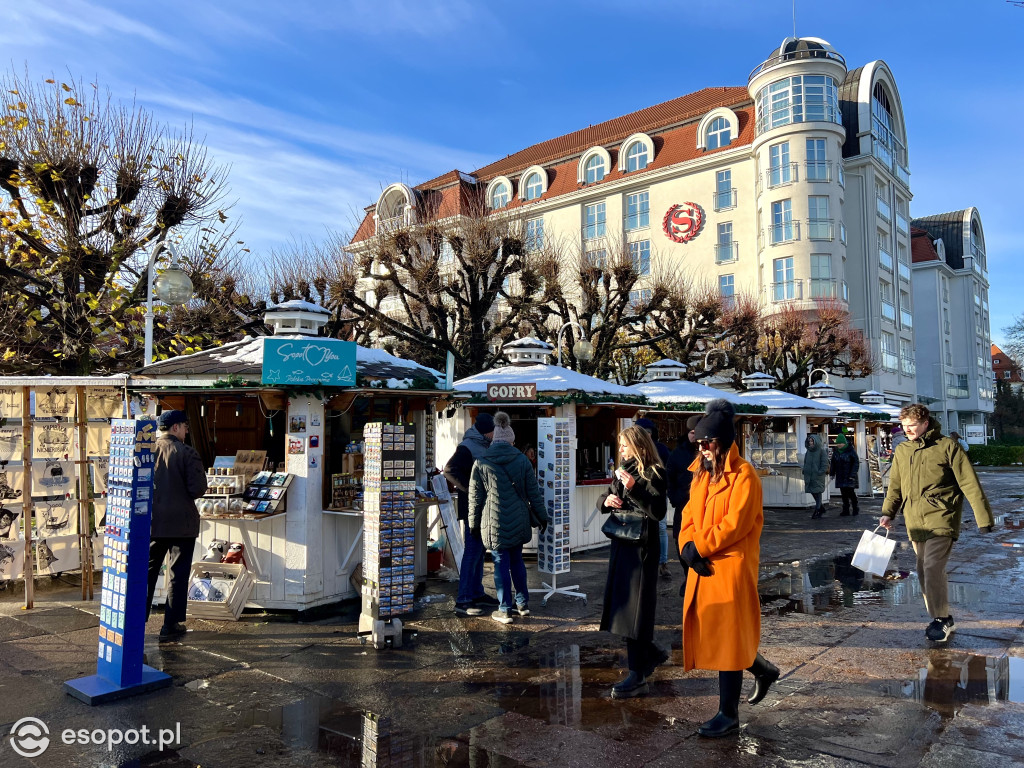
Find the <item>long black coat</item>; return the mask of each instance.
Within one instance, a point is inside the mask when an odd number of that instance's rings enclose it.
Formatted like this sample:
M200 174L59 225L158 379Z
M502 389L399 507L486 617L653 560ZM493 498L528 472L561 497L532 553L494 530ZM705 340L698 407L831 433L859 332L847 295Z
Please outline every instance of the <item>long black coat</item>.
M836 488L857 488L859 484L859 459L853 446L848 444L843 451L834 450L831 468L831 473L836 481Z
M639 546L624 544L612 539L600 629L631 639L652 641L654 634L660 552L659 534L657 522L665 518L667 507L665 470L661 467L647 469L650 480L638 477L635 461L623 464L636 481L632 489L627 492L618 479L612 482L606 495L615 494L624 500L623 508L643 512L649 516L645 538ZM603 497L600 503L602 513L607 514L617 510L605 506Z

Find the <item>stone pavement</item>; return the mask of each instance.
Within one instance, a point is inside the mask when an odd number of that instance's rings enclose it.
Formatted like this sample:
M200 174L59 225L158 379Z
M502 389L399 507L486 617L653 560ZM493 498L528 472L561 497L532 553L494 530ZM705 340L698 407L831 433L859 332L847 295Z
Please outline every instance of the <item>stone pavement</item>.
M408 619L402 648L377 651L358 641L355 604L319 622L300 623L288 616L246 614L237 624L194 620L183 643L146 645L150 664L174 676L174 688L92 709L62 692L63 681L95 672L98 603L81 603L70 584L40 589L36 609L23 612L19 595L0 591L0 767L55 766L327 766L669 766L1003 766L1024 762L1024 529L1024 473L991 471L981 477L1001 520L997 532L984 537L969 523L950 560L957 631L947 648L931 646L922 634L927 622L908 546L898 547L890 579L867 579L848 562L861 532L876 519L881 499L863 500L860 518L839 518L835 502L824 519L812 522L805 511L768 510L762 544L762 652L782 668L783 678L759 706L742 705L739 737L711 743L694 735L696 726L717 711L717 680L713 673L680 670L678 574L660 590L658 642L674 649L673 661L656 672L647 698L611 701L608 688L623 675L624 648L617 639L598 631L607 550L575 554L570 578L590 596L588 603L555 595L544 608L534 598L531 616L504 627L487 618L458 619L452 612L455 584L431 578L422 608ZM142 728L181 733L181 741L162 751L152 745L63 745L59 734L66 729ZM36 716L50 727L51 744L41 756L28 760L13 752L7 735L14 721ZM531 586L541 581L530 564Z

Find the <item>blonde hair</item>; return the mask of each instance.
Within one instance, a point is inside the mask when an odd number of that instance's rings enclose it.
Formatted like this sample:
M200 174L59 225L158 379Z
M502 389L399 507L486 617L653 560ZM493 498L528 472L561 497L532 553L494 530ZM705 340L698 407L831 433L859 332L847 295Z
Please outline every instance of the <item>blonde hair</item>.
M919 422L928 421L930 415L930 411L925 405L918 403L913 403L903 407L900 411L899 416L900 420L913 420Z
M651 479L646 470L664 466L651 436L644 428L636 426L624 428L619 434L619 440L627 445L637 461L639 475L645 479Z

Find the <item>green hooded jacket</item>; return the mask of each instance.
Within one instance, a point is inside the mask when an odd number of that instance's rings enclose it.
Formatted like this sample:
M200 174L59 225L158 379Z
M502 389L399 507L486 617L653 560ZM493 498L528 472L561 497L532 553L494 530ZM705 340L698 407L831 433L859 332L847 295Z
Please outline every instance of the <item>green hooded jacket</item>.
M967 454L955 439L941 435L940 424L930 417L927 432L918 440L906 440L895 448L888 489L881 513L894 519L900 512L904 515L909 537L918 542L939 536L959 539L963 502L966 495L979 527L994 525L994 521L990 505Z

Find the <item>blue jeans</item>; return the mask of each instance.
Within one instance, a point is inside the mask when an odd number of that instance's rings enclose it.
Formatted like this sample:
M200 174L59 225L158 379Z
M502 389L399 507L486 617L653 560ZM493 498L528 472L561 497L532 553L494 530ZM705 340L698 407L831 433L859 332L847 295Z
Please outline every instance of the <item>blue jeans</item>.
M527 573L522 554L522 545L511 548L500 550L492 550L494 569L494 578L497 595L500 605L500 610L508 612L513 604L512 590L514 586L516 594L514 602L520 607L527 607L529 595L527 583Z
M659 564L665 564L668 562L668 537L667 526L668 522L667 517L658 522L659 523L660 557Z
M460 568L460 579L457 603L469 603L485 595L482 583L485 550L479 530L474 532L470 529L467 521L463 521L463 530L464 552Z

